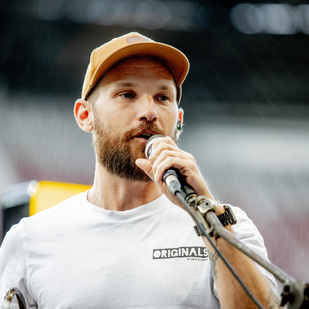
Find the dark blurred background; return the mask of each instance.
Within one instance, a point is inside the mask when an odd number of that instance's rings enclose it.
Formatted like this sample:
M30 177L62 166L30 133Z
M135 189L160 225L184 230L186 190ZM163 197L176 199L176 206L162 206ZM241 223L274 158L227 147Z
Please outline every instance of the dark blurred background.
M309 5L307 1L246 2L241 1L85 0L12 0L1 2L0 15L0 131L0 193L3 197L11 186L31 180L51 180L92 184L94 157L91 144L91 136L81 132L75 123L72 112L74 102L79 96L90 53L96 47L116 36L133 31L137 31L156 40L170 44L182 50L190 59L191 69L183 88L182 106L185 111L185 124L180 143L182 148L194 154L211 189L218 200L239 206L245 210L258 227L265 240L271 261L299 280L309 280L309 107Z

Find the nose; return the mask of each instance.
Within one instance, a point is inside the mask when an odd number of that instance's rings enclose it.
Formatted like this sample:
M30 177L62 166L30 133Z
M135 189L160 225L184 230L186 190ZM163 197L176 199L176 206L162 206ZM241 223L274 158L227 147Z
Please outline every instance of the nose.
M153 96L148 95L142 98L141 99L141 104L139 104L139 108L138 119L141 121L153 122L157 120L157 113L155 103L152 97Z

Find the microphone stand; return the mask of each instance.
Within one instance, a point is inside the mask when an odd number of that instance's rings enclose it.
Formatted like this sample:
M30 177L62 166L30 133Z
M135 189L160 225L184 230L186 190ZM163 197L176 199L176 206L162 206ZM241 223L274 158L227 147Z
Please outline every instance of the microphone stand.
M197 225L197 233L211 241L211 237L221 237L251 259L275 276L278 280L284 284L283 292L281 294L281 306L287 305L286 309L309 309L309 284L304 282L297 281L271 262L269 262L257 254L240 241L231 233L223 227L215 214L217 203L205 196L197 196L195 192L190 186L183 182L174 170L168 170L165 174L163 179L166 183L170 192L176 196Z

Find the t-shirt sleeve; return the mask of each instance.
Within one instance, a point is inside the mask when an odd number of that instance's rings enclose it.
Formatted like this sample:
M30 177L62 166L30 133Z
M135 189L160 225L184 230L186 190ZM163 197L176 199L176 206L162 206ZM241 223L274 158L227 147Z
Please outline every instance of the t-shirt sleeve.
M22 223L13 226L10 230L6 235L2 243L0 250L0 304L2 305L5 295L7 291L13 288L17 288L21 291L27 302L28 308L36 308L35 303L32 298L27 288L26 260L24 247L23 240L23 234Z
M267 250L264 243L264 240L259 231L253 222L248 217L244 211L237 207L233 207L233 210L237 219L237 224L233 228L237 238L243 243L260 256L267 261L269 261L268 259ZM273 275L266 270L266 269L261 266L257 264L257 265L260 270L268 280L274 289L277 289L277 283Z
M233 225L233 230L237 238L246 246L264 259L268 261L267 250L265 246L263 238L254 223L248 217L244 211L237 207L232 206L232 208L237 220L237 224ZM272 274L268 272L265 268L257 264L257 266L263 274L267 279L274 291L277 293L277 284L276 280ZM215 283L214 284L214 293L218 298L218 295Z

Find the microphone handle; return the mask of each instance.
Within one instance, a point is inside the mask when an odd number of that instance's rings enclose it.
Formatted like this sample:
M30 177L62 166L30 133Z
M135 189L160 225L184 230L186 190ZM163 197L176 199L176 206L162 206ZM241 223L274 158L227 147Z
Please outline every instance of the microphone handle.
M179 172L179 171L173 168L170 168L164 172L163 179L162 177L163 182L165 182L169 189L172 194L176 195L178 193L176 192L182 193L182 194L186 200L188 196L192 195L196 195L196 193L192 187L188 184L187 183L184 178Z

